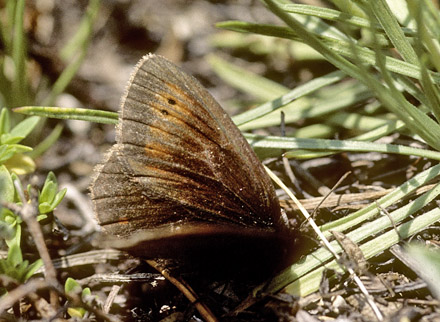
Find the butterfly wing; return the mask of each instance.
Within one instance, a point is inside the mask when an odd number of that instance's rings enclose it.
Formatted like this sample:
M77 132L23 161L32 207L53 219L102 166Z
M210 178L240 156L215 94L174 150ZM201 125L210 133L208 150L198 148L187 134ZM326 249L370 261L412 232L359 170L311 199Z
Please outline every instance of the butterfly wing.
M123 237L141 233L139 239L154 240L159 236L172 235L179 231L187 234L204 235L208 226L214 233L230 235L238 234L246 228L263 236L285 229L285 224L281 219L279 205L270 179L250 146L227 114L198 81L164 58L151 54L144 57L135 68L122 101L122 109L117 130L117 144L111 149L102 165L98 166L91 189L95 212L99 222L106 232Z

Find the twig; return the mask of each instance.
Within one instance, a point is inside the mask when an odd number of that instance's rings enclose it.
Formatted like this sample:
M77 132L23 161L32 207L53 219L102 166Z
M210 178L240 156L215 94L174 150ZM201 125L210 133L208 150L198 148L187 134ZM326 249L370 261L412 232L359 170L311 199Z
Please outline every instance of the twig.
M7 293L0 301L0 315L2 314L13 305L22 298L28 295L28 294L35 293L39 290L45 289L49 288L57 294L64 296L70 301L72 305L84 307L88 311L94 313L98 319L113 322L119 322L120 320L114 317L110 316L82 301L78 295L74 294L66 294L62 288L55 287L47 282L46 280L40 279L32 279L25 283L20 285Z
M38 279L33 279L24 284L22 284L11 290L0 300L0 315L1 315L18 301L26 296L31 293L34 293L40 289L48 288L48 284L44 280Z
M327 207L325 208L334 207L338 207L345 208L347 204L355 202L377 199L395 190L396 189L388 189L380 191L370 191L358 193L352 193L340 195L332 195L327 198L319 207ZM304 208L310 210L314 210L324 197L314 197L316 198L304 199L300 199L299 201ZM297 210L298 206L291 200L280 200L280 205L284 208L288 210ZM422 187L414 191L412 195L419 195L433 188L436 184L431 184ZM361 205L358 207L363 207L366 205Z
M116 296L121 288L121 286L117 285L113 285L111 290L104 304L103 308L103 312L107 314L108 314Z
M293 166L297 172L299 176L303 178L309 184L320 194L324 196L325 195L330 191L330 188L325 185L314 176L312 175L310 171L306 170L299 162L294 160L290 160L290 162Z
M329 242L321 231L312 218L305 208L302 206L298 200L293 194L284 184L269 168L265 167L265 169L269 175L288 195L294 202L305 218L309 223L315 232L327 248L335 257L335 258L339 258L336 252L330 244Z
M161 275L156 273L155 274L151 273L147 273L127 274L129 275L116 273L114 274L95 274L82 279L77 281L82 285L87 285L93 282L106 283L120 283L143 282L147 282L152 283L165 278Z
M314 217L316 213L319 208L327 199L340 185L351 173L351 171L349 171L345 173L337 182L328 192L322 199L319 204L318 204L314 210L311 215L312 219Z
M302 195L307 198L307 197L311 197L307 192L302 189L293 171L290 162L289 164L289 159L284 156L284 153L282 156L282 160L286 175L288 176L296 191L301 192ZM284 137L286 133L285 128L285 114L282 110L281 113L281 124L280 122L281 128L281 136ZM285 151L287 150L282 150Z
M350 203L357 202L362 202L368 200L377 199L394 190L392 189L388 189L381 191L371 191L358 193L340 194L335 194L328 196L324 202L321 201L325 198L323 197L317 197L306 199L301 199L299 200L303 207L309 210L314 210L319 204L319 208L323 208L342 207ZM297 210L298 206L291 200L280 200L280 205L284 208L288 210ZM365 207L365 204L359 206L361 207Z
M436 300L429 300L411 299L402 298L400 299L396 299L397 302L401 302L406 304L405 305L413 304L418 305L426 305L438 307L440 305L440 301Z
M63 186L67 188L67 192L65 196L68 200L72 201L77 208L81 214L86 223L83 226L80 232L81 236L86 235L98 230L98 225L94 217L92 209L90 202L90 198L85 198L84 194L79 191L77 187L68 183Z
M71 268L77 266L90 265L107 262L107 261L124 259L128 257L127 253L118 250L107 249L103 250L95 250L72 255L64 256L59 258L55 258L51 261L56 269L64 269ZM36 272L44 272L44 266Z
M377 202L375 202L377 207L378 207L380 215L386 215L390 221L396 233L399 237L399 239L401 239L400 236L399 229L398 231L397 226L396 224L389 212L385 209Z
M210 322L217 322L218 320L211 311L204 303L200 301L196 293L183 279L172 276L170 272L167 267L161 264L154 260L146 260L147 263L162 274L162 275L182 292L189 301L194 305L201 315L205 321Z
M55 288L60 288L61 286L57 279L56 272L50 257L44 238L41 228L37 220L38 210L37 202L35 199L36 193L30 203L27 202L18 180L14 180L14 185L19 196L23 206L18 213L23 220L25 222L34 241L38 252L42 260L45 267L45 276L48 283ZM59 301L57 293L52 291L50 293L50 303L55 309L59 309Z

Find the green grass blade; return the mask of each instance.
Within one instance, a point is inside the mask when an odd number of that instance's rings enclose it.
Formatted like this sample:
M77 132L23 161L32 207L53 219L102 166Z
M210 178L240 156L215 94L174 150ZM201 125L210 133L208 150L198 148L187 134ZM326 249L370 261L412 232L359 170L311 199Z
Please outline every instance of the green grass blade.
M283 6L284 10L291 13L295 13L303 15L312 16L328 20L342 23L345 25L350 25L355 27L364 28L368 28L383 29L379 24L375 23L372 24L371 21L362 17L350 14L336 10L327 8L318 7L310 5L296 4L288 4ZM408 28L402 28L405 34L406 35L411 36L415 35L415 30Z
M339 126L345 129L360 131L369 131L390 123L396 121L391 121L378 117L373 117L364 115L357 113L347 113L342 111L332 115L325 119L325 122L330 124Z
M15 13L15 7L17 3L16 0L7 0L5 6L5 15L4 19L0 19L0 23L1 41L4 46L4 50L6 54L11 55L12 51L13 24Z
M418 58L416 53L409 42L407 40L396 18L385 0L377 0L373 2L369 1L361 1L371 9L391 41L395 47L404 59L406 61L414 65L418 66Z
M368 259L379 253L384 251L393 245L401 241L401 239L409 238L429 226L440 220L440 208L436 208L412 220L397 227L399 234L393 229L360 246L365 258ZM270 293L278 291L287 285L286 292L291 294L305 296L318 290L322 274L325 269L333 269L340 272L340 268L335 261L331 262L317 268L312 269L308 275L301 275L297 272L296 267L292 267L289 271L285 271L276 278L268 285L264 285L264 291ZM307 266L304 262L302 266Z
M379 209L377 208L377 204L384 208L388 207L416 190L426 184L433 179L440 176L440 165L436 165L418 174L395 189L390 193L378 200L377 203L371 204L366 207L344 217L321 226L321 230L324 232L331 230L336 230L343 231L359 224L375 216L379 213Z
M440 94L437 86L433 82L428 72L427 65L428 67L427 56L423 55L420 59L421 63L422 77L422 84L426 98L429 103L427 105L430 111L432 111L439 125L440 121Z
M239 126L268 114L283 106L287 105L295 100L304 96L310 94L323 87L334 83L341 80L346 76L343 72L336 71L315 79L297 87L288 93L268 102L261 105L249 111L240 114L233 117L233 120L237 126Z
M347 58L352 59L356 59L360 62L376 67L376 54L371 49L344 41L319 35L319 38L322 42L319 47L313 47L319 52L321 46L325 46L328 50ZM293 30L286 27L248 23L244 22L229 21L227 22L218 23L217 26L226 29L241 32L250 32L263 35L294 40L304 40ZM388 70L394 73L421 80L421 74L420 67L415 65L386 55L385 60L385 65ZM435 72L429 71L429 73L436 84L440 84L440 74ZM348 73L349 69L346 73L356 78L356 69L354 70L355 74ZM330 62L337 66L331 59ZM304 29L304 33L309 32ZM356 52L352 51L355 47ZM361 76L359 79L362 80Z
M80 24L76 33L70 40L62 49L60 53L60 57L65 61L72 59L75 54L79 51L86 51L93 31L93 26L97 17L99 11L100 5L100 0L90 0L89 4L87 8L86 13Z
M52 131L49 135L30 151L27 155L33 159L37 158L50 148L58 139L62 133L63 127L62 125L58 124Z
M403 155L424 157L436 160L440 160L440 152L424 149L416 148L400 145L387 144L367 142L342 140L314 139L281 137L271 136L262 136L254 134L246 134L244 135L253 148L262 148L279 150L302 149L324 151L326 152L331 151L373 152L388 153ZM287 158L291 157L290 153L286 151L285 155Z
M70 60L68 64L53 85L50 92L47 97L43 100L42 105L52 105L56 97L65 90L78 71L86 56L91 37L92 27L96 19L100 4L100 0L90 0L87 10L87 13L82 22L78 31L72 40L62 52L63 56Z
M269 100L274 99L287 93L289 89L277 83L256 74L252 73L245 69L229 63L217 56L213 55L209 55L207 59L214 71L224 80L233 86L262 100Z
M354 86L347 86L347 83L340 83L331 88L325 88L332 95L318 95L321 93L316 93L312 96L302 97L293 102L286 105L262 117L244 124L239 127L242 130L248 130L272 126L277 126L281 124L280 111L285 112L285 122L286 124L306 119L323 116L354 105L371 98L372 93L359 83L350 83ZM279 102L275 100L273 107L279 106ZM248 112L250 116L253 110Z
M394 80L391 74L386 67L385 56L378 47L376 51L376 58L377 64L382 76L388 86L386 88L374 78L365 70L364 76L370 87L375 89L378 97L386 107L401 119L414 134L418 134L420 136L431 146L440 151L440 126L423 112L408 101L400 91L396 88Z
M118 114L114 112L110 112L106 111L89 109L77 108L67 108L51 107L29 106L15 108L13 111L22 114L29 115L33 115L53 118L62 119L69 119L86 121L98 123L111 124L117 124L118 120Z
M26 61L26 51L24 27L24 16L25 0L17 0L15 7L15 11L13 27L12 46L12 55L15 69L14 72L14 78L12 84L12 97L14 100L11 104L14 106L26 104L28 94L27 90L26 73L25 63Z
M47 97L43 100L42 105L50 105L54 102L55 98L65 90L78 71L85 57L86 53L87 52L83 51L69 63L60 75L53 85L50 92Z

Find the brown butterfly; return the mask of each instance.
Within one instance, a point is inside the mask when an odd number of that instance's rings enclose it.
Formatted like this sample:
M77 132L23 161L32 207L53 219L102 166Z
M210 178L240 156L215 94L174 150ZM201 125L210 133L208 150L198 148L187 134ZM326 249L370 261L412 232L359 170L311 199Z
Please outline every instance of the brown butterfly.
M106 244L144 258L167 258L214 265L220 270L225 266L233 266L240 271L256 270L262 274L281 268L291 256L294 235L282 218L278 201L270 179L252 149L228 115L200 83L163 57L150 54L144 57L135 68L123 97L116 138L117 142L110 150L103 163L97 167L91 190L95 213L103 231L110 237Z

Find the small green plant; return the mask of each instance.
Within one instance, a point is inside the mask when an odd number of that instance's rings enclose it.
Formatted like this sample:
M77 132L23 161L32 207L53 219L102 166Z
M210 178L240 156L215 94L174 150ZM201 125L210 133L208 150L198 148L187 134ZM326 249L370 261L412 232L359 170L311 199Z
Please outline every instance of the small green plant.
M32 151L32 148L19 143L29 135L36 126L40 118L38 117L28 117L13 127L11 127L11 122L9 112L6 108L3 108L0 113L0 164L4 164L10 171L19 174L24 174L33 172L35 169L35 162L28 156L24 153Z
M22 221L20 217L9 209L2 207L0 214L0 224L2 227L2 233L1 237L5 240L6 243L10 248L13 244L20 245L21 235L21 225ZM19 201L17 196L15 192L15 188L13 182L14 178L16 180L19 178L14 174L11 175L6 167L3 164L0 168L0 194L2 202L14 203L20 205L22 201Z
M40 259L31 264L27 260L23 260L21 248L22 224L22 218L9 209L3 207L0 212L0 236L5 242L9 249L7 259L0 259L0 273L8 276L20 283L22 283L29 279L42 264ZM51 171L46 178L44 186L39 193L38 204L39 214L36 219L40 221L47 218L47 214L55 209L55 208L62 200L66 192L66 187L59 192L56 177ZM0 195L3 202L21 206L22 203L18 196L14 182L22 189L21 182L16 174L10 174L7 168L3 164L0 167ZM32 195L31 187L27 187L27 195Z
M47 214L53 211L57 207L64 197L67 191L66 187L58 192L58 184L55 175L50 171L41 190L39 193L38 206L39 214L37 218L39 221L47 218ZM14 243L19 245L21 236L21 226L22 220L19 216L8 209L3 208L0 213L0 226L3 226L2 233L5 240L8 245ZM21 206L21 202L18 197L13 182L15 181L21 186L20 180L16 174L10 174L8 170L5 166L0 166L0 196L2 197L2 201L7 202L14 203ZM31 187L27 186L27 195L32 195Z
M28 41L25 28L26 0L5 0L0 9L1 22L0 27L0 40L2 51L0 58L0 106L7 106L0 111L0 201L5 204L0 210L0 240L4 241L8 250L7 258L0 260L0 273L10 277L18 284L25 283L36 271L41 265L41 258L31 264L23 259L21 242L25 227L20 212L21 207L30 204L34 206L36 196L39 202L35 206L38 221L52 219L50 215L63 199L66 193L66 189L59 190L58 184L54 174L50 171L40 192L35 192L32 186L23 187L18 176L34 172L36 167L34 159L45 151L57 140L61 133L63 126L57 126L45 140L38 141L45 119L38 117L29 117L25 119L20 115L8 113L12 107L41 103L50 104L64 91L76 74L86 56L87 51L93 32L93 26L99 12L100 0L90 0L87 8L77 32L63 48L58 53L65 66L62 72L50 88L46 87L45 74L41 75L41 80L36 82L28 76L31 74L27 46ZM22 143L34 129L35 138L38 143L34 149ZM51 304L58 302L51 294ZM13 307L15 313L19 312L18 305ZM47 278L49 264L45 261ZM91 290L83 290L83 297ZM72 314L72 316L84 316L84 314ZM6 290L0 290L3 294Z
M65 290L66 294L76 294L81 295L81 299L86 303L92 302L91 301L91 292L90 288L86 287L83 290L81 286L75 279L68 277L65 283ZM68 314L73 318L84 318L88 312L83 308L81 307L69 307L67 310Z
M32 277L39 268L42 267L43 263L41 259L36 260L31 265L28 260L23 260L21 249L17 243L13 243L9 248L8 255L6 259L0 259L0 274L5 275L9 277L14 280L17 284L21 284L26 282L30 277ZM7 292L7 288L0 288L0 294L2 295Z
M41 216L53 211L57 207L64 197L67 191L66 187L60 191L58 191L58 185L57 180L53 172L49 172L42 189L39 195L38 201L39 205L38 206L40 214Z

